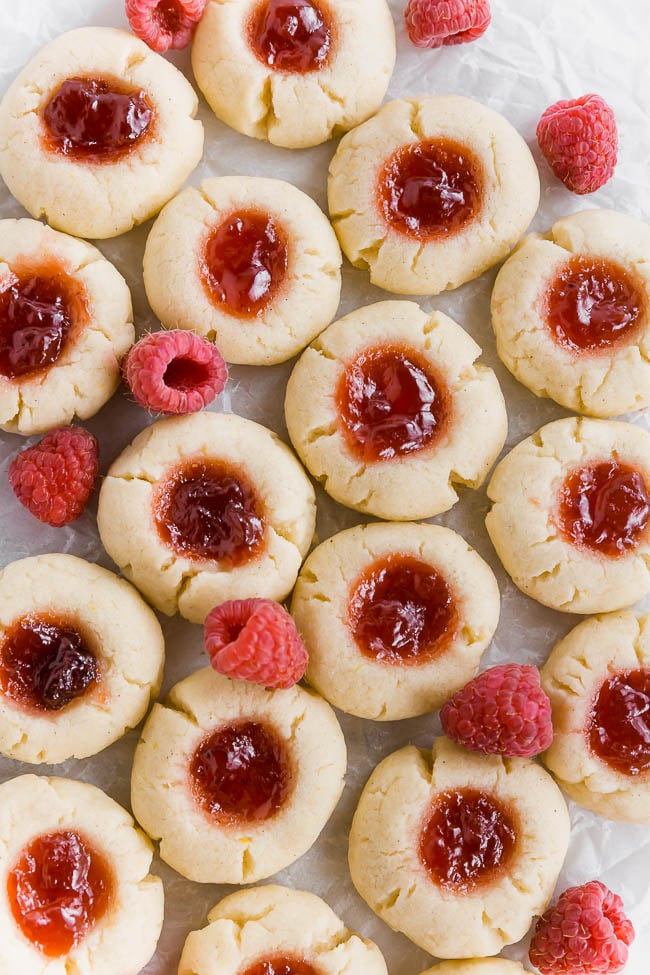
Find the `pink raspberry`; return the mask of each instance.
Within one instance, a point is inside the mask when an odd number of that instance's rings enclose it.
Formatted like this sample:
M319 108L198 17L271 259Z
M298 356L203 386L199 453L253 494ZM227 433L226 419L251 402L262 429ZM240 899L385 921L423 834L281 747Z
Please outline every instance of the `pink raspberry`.
M70 426L51 431L33 446L24 449L15 457L10 466L8 475L10 484L19 501L39 520L54 527L60 527L74 521L80 517L93 491L99 470L98 443L94 436L81 427Z
M470 750L513 757L532 757L547 749L553 740L550 700L541 688L539 671L534 666L511 663L489 669L468 683L445 704L441 712L442 727L448 737Z
M544 975L608 975L619 972L626 966L628 949L635 937L633 925L626 917L622 900L599 881L592 881L583 885L567 889L555 904L537 922L529 953L530 962Z
M194 413L209 405L223 390L228 376L227 367L220 353L212 343L191 332L179 329L152 333L144 337L133 346L123 364L124 379L139 404L153 412L171 415Z
M228 677L257 683L265 687L289 688L299 681L306 670L308 655L291 615L278 603L267 599L254 598L226 602L214 608L205 619L205 646L213 668Z
M484 34L491 21L491 12L488 0L409 0L405 10L405 20L408 36L415 46L423 48L436 48L446 45L454 45L474 41Z
M133 32L153 50L159 53L163 53L170 49L181 49L187 47L192 39L195 28L204 11L206 0L125 0L126 14Z
M616 121L613 110L601 97L595 94L589 94L577 99L559 101L545 111L537 125L537 137L540 148L555 175L575 194L584 194L594 192L605 184L612 177L617 161L618 137Z

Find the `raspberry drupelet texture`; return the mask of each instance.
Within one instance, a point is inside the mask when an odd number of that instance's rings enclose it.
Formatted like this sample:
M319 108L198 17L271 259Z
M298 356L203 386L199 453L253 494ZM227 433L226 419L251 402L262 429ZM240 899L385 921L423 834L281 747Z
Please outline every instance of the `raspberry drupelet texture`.
M442 708L441 720L444 733L457 743L473 751L512 757L532 757L547 749L553 738L550 700L541 688L539 671L533 666L513 663L492 668L481 674L454 695Z
M623 970L628 959L628 949L635 937L634 927L625 914L622 900L599 881L592 881L583 885L567 889L555 904L537 921L529 953L530 962L544 975L612 975Z
M153 412L169 415L179 415L197 412L209 405L223 391L228 375L227 367L221 355L212 343L191 332L183 330L173 330L153 333L144 337L132 347L123 364L124 379L139 404Z
M170 49L181 49L187 47L192 39L195 28L203 13L206 0L126 0L125 5L127 17L134 34L142 40L153 50L159 53L163 53Z
M405 22L409 38L415 46L425 48L436 48L446 45L455 45L476 40L486 31L491 21L491 12L488 0L409 0L405 10Z
M54 527L60 527L74 521L80 517L93 491L99 471L99 458L98 443L94 436L83 428L71 426L51 431L35 445L24 449L13 460L9 469L10 484L19 501L39 520Z
M228 677L252 682L271 688L289 688L301 679L307 667L308 655L291 615L278 603L267 599L247 599L226 602L214 608L205 619L205 646L213 668Z
M573 100L562 100L549 107L542 116L537 127L537 137L540 148L555 175L575 194L584 194L595 192L612 178L617 161L618 141L617 125L613 110L601 97L595 94L589 94Z

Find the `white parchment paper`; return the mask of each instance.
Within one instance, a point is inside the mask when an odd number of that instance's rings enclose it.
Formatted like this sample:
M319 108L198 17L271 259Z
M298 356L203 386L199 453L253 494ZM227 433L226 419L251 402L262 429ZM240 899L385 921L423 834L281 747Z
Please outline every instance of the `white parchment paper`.
M398 36L398 62L388 97L450 92L472 96L505 114L530 143L542 173L542 203L532 229L546 230L558 216L586 207L611 207L650 220L650 127L648 120L650 10L644 0L492 0L493 25L478 43L425 52L411 47L401 22L405 0L391 0ZM349 751L349 771L344 795L330 823L311 851L276 880L321 894L351 927L376 940L384 951L391 975L417 975L433 961L377 919L355 893L347 869L347 833L358 796L371 770L383 756L411 741L426 746L440 730L437 716L379 725L342 715ZM598 877L623 896L638 935L626 971L628 975L647 975L650 963L650 829L611 823L570 804L573 824L571 847L557 890ZM620 161L614 179L604 189L585 199L572 195L551 176L533 140L539 114L553 101L592 91L602 94L615 109L620 129ZM503 596L501 623L483 666L514 660L542 664L552 645L579 620L544 608L517 592L501 568L482 524L487 508L485 492L464 491L455 509L436 520L462 533L495 568ZM325 209L327 168L335 144L291 153L238 135L216 120L203 101L200 113L206 127L205 159L190 180L196 186L205 176L239 174L283 177L305 190ZM84 25L126 26L122 0L0 0L0 94L40 46L63 31ZM484 349L483 360L495 369L506 395L510 426L508 448L564 411L549 401L537 399L513 379L498 360L489 321L489 297L494 278L494 271L456 291L421 304L445 311L466 328ZM7 465L25 441L5 434L0 435L0 565L35 553L65 551L113 568L98 542L93 505L71 529L54 530L40 525L16 503L6 481ZM227 888L193 885L156 860L153 868L165 880L166 921L158 952L145 971L149 975L174 975L186 933L204 924L208 909L227 892ZM270 368L233 367L227 390L215 408L235 412L271 426L286 439L281 405L291 364ZM138 732L134 732L98 756L57 767L33 769L0 757L0 782L27 771L62 774L95 783L128 808L131 761ZM101 439L102 471L150 418L120 392L88 426ZM132 289L139 332L159 327L146 303L140 266L149 224L99 247L124 275ZM176 618L164 621L168 657L163 691L204 663L201 629ZM341 313L388 296L368 284L366 274L345 265ZM319 539L364 520L334 504L319 490ZM25 214L0 182L0 217ZM504 952L526 963L527 941ZM187 51L171 57L191 77ZM650 417L636 414L631 421L650 428ZM650 610L650 599L637 608Z

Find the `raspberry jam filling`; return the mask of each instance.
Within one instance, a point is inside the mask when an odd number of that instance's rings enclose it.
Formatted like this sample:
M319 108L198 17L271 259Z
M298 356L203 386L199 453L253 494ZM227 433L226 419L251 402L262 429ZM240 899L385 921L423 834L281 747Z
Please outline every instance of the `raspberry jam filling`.
M261 503L254 490L239 471L221 462L196 460L183 464L171 472L158 488L153 507L154 518L159 534L163 541L179 555L192 559L224 562L233 567L249 561L258 556L264 540L265 526Z
M20 706L47 712L58 712L101 682L101 670L97 658L75 626L66 621L42 616L30 616L19 619L7 631L0 647L0 690L4 696Z
M88 77L75 77L65 80L46 105L43 115L46 134L45 143L50 150L77 160L95 163L114 162L128 154L150 133L154 118L154 110L145 90L128 89L120 82Z
M212 302L218 307L225 306L225 311L239 317L252 317L261 313L275 297L285 279L288 265L288 244L286 235L270 215L251 211L243 211L232 214L212 231L206 242L201 265L201 274L204 286Z
M464 145L445 139L409 144L397 150L385 163L378 182L378 196L380 207L388 224L407 235L424 241L449 237L459 232L478 215L481 204L481 167L470 151Z
M478 886L495 880L507 866L515 850L516 834L513 822L503 807L486 793L474 790L443 792L436 797L421 830L419 850L420 859L434 882L457 893L464 893Z
M289 795L291 779L290 761L285 746L270 727L254 721L245 721L217 729L202 742L195 752L190 765L191 788L195 801L209 814L223 824L237 824L268 820L279 810Z
M14 920L26 938L45 955L52 958L58 958L70 952L105 915L109 907L113 890L113 879L108 865L101 854L86 840L74 831L63 831L39 836L26 846L7 878L7 889L10 907Z
M384 346L361 353L345 370L339 382L337 393L338 413L348 445L353 452L364 461L385 460L419 451L433 443L442 433L450 414L448 396L441 381L434 376L428 365L413 352L393 346Z
M271 958L260 961L245 969L242 975L317 975L317 970L308 962L302 959L287 955L278 955Z
M255 10L249 22L249 43L256 57L264 64L283 72L304 73L318 70L327 62L332 48L333 36L331 17L324 3L319 0L318 4L311 0L263 0Z
M446 647L456 631L457 615L453 595L445 579L428 564L411 557L391 555L377 561L363 573L351 593L348 605L348 623L358 647L365 656L386 664L418 664L428 662Z
M53 262L39 267L13 268L8 285L0 294L0 375L10 379L30 378L43 372L56 363L77 333L89 320L87 297L83 286L64 271L60 264Z
M650 671L645 668L616 674L604 681L596 695L587 731L590 748L595 754L616 771L628 776L636 776L650 769Z
M611 557L619 556L636 547L642 539L650 520L650 498L644 478L637 470L616 461L608 461L575 470L565 478L559 494L559 527L566 539L577 545Z
M645 302L642 295L627 272L621 267L610 261L576 256L562 266L544 295L544 313L547 325L558 344L574 352L589 352L606 351L632 339L643 314Z

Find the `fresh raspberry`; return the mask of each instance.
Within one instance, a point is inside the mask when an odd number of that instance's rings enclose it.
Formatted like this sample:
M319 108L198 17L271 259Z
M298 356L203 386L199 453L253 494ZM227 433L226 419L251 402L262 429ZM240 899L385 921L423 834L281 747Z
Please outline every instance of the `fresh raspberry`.
M205 619L205 646L213 668L228 677L257 683L265 687L289 688L301 679L306 669L308 656L292 617L279 603L267 599L253 598L226 602L214 608Z
M74 521L80 517L93 491L99 470L98 443L94 436L81 427L70 426L51 431L32 447L25 448L15 457L10 466L8 475L10 484L19 501L39 520L54 527L60 527Z
M628 949L635 937L633 925L626 917L622 900L599 881L592 881L583 885L567 889L560 897L557 903L538 919L529 952L530 961L544 975L608 975L619 972L626 966Z
M539 671L533 666L513 663L489 669L468 683L445 704L441 712L441 723L447 736L470 750L513 757L532 757L547 749L551 744L553 736L550 700L541 688Z
M123 375L137 402L153 412L171 415L194 413L209 405L224 388L228 374L226 365L220 353L212 343L191 332L179 329L152 333L144 337L132 347L123 364Z
M203 13L207 0L125 0L126 14L133 32L153 50L159 53L163 53L170 49L181 49L187 47L192 39L195 28Z
M479 38L487 29L491 21L491 12L488 0L409 0L405 10L405 22L409 38L415 46L423 48L436 48L446 45L454 45L473 41Z
M612 177L617 161L618 137L616 121L612 108L597 94L589 94L577 99L559 101L545 111L537 125L537 138L541 151L557 177L575 194L584 194L594 192L605 184Z

